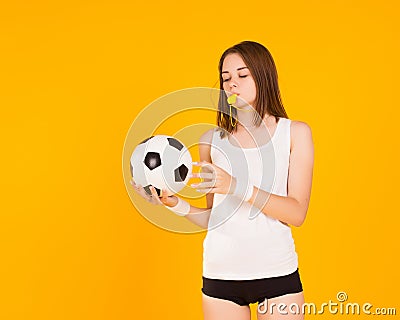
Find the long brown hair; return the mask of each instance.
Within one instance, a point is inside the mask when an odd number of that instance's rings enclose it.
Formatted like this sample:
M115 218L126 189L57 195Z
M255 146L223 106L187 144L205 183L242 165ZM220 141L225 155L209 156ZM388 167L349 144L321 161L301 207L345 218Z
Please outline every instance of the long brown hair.
M223 88L222 67L224 60L227 55L234 53L239 54L248 68L255 82L256 88L256 98L253 108L258 112L254 120L254 124L259 126L264 118L266 112L275 117L280 117L289 118L284 108L282 101L278 84L278 76L275 64L271 54L268 49L259 43L251 41L244 41L225 50L220 59L218 67L219 72L220 90L217 117L217 124L221 129L221 138L227 135L227 132L231 133L236 130L236 126L232 124L232 118L229 116L232 111L232 117L237 119L237 112L235 108L230 108L227 100L227 96Z

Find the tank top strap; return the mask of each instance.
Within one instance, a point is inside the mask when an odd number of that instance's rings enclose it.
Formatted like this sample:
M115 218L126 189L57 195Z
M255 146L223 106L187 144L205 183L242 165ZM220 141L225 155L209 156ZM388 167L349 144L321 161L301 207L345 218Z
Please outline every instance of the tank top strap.
M291 121L290 119L281 117L279 121L277 126L276 131L273 137L274 145L277 146L286 152L290 152L290 131Z

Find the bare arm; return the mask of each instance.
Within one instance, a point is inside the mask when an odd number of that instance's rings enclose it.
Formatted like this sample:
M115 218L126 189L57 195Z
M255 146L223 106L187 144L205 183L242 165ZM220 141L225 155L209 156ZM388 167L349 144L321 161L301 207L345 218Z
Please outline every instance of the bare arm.
M288 196L279 196L254 187L254 192L249 202L261 209L263 213L282 222L296 226L301 226L305 219L308 208L310 198L312 181L314 157L314 150L311 129L306 123L297 121L292 121L291 128L291 148L288 177Z
M207 208L202 208L196 207L191 205L189 214L184 216L193 223L202 227L206 229L208 228L208 223L210 216L213 200L214 194L206 194L206 200ZM206 161L211 163L211 154L210 156L212 137L212 130L209 130L200 137L199 147L199 151L200 161Z

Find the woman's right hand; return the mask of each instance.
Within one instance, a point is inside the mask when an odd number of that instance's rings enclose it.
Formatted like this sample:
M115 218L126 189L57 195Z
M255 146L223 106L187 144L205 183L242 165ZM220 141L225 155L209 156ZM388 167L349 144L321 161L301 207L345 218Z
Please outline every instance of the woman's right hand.
M154 205L163 205L171 207L175 206L178 202L178 198L174 195L170 196L167 196L167 194L166 190L162 190L160 198L158 195L154 187L150 186L151 195L147 195L149 194L144 190L143 186L139 185L136 184L132 178L130 182L134 188L135 192L146 200Z

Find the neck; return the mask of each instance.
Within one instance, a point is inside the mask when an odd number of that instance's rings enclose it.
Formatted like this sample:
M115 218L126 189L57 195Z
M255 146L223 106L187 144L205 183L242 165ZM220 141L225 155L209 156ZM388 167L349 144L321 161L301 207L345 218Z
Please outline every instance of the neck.
M254 112L238 111L238 125L243 128L245 129L252 130L259 127L263 127L265 129L267 126L267 120L272 116L268 113L261 122L259 126L255 125L253 116L255 111Z
M237 115L238 123L243 126L246 127L254 127L255 125L253 121L254 121L255 112L257 112L253 109L248 109L240 110L242 109L237 109Z

